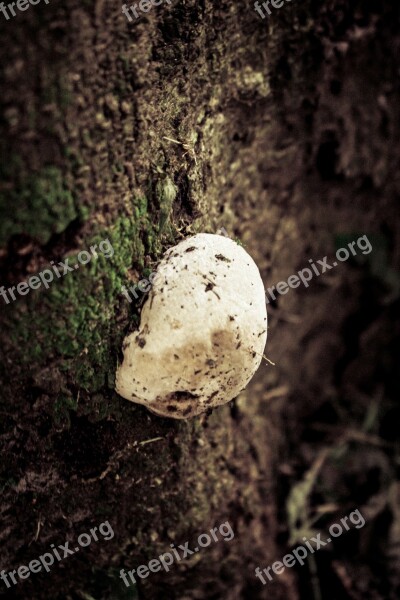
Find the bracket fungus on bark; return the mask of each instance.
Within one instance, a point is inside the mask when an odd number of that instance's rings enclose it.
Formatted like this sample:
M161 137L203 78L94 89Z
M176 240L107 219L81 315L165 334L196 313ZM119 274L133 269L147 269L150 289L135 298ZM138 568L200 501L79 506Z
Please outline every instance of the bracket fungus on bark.
M260 365L267 336L267 317L264 287L256 264L247 252L233 240L219 235L201 233L186 239L168 250L159 265L153 279L153 284L142 310L140 328L126 337L123 344L124 360L117 372L116 391L124 398L143 405L158 415L180 419L196 416L210 408L229 402L244 389Z

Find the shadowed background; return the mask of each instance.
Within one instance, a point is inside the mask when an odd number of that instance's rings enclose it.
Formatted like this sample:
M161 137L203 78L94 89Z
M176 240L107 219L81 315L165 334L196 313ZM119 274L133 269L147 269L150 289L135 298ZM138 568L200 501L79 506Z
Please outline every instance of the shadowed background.
M7 21L1 16L1 89L0 283L7 287L108 237L115 251L111 260L103 257L41 289L1 307L0 415L1 569L12 570L48 551L51 543L62 544L108 519L115 533L113 540L97 542L53 567L50 573L33 574L8 591L1 581L0 598L119 600L364 599L397 599L400 537L398 335L399 279L399 8L388 1L291 2L261 21L251 4L184 0L158 7L130 25L117 1L55 0L32 7ZM254 257L267 288L321 258L366 233L374 251L357 257L269 304L269 334L265 354L275 365L264 363L245 392L235 402L185 423L159 418L117 396L112 389L123 337L139 323L140 303L130 304L119 290L153 271L166 248L197 231L216 232L222 225ZM365 527L344 534L303 567L288 570L264 587L254 574L255 567L272 565L313 529L322 531L357 507L366 519ZM236 534L230 543L216 543L165 573L152 574L135 589L123 586L118 570L132 569L228 520Z

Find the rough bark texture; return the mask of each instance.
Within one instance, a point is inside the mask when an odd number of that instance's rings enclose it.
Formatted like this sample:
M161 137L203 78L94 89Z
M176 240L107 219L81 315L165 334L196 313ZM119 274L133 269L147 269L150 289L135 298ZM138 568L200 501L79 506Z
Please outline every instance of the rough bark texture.
M311 439L293 471L287 465L296 455L304 421L323 415L332 399L343 402L358 423L378 393L385 392L380 414L390 443L395 436L386 420L398 420L398 384L383 382L395 370L394 317L399 285L394 270L400 251L396 204L399 193L399 8L390 2L289 2L263 22L249 4L184 0L154 8L137 22L129 25L116 2L67 0L61 4L52 0L2 22L2 182L0 202L0 241L1 283L9 287L47 266L109 237L115 252L111 259L102 258L1 309L1 528L2 568L12 570L47 551L51 543L62 544L108 519L116 537L92 545L54 567L0 593L9 598L56 599L270 599L307 597L290 569L266 587L254 577L254 567L270 565L286 553L286 514L283 506L289 490L321 445L335 445L330 436ZM264 365L246 391L234 403L184 423L159 418L117 396L112 388L123 337L136 326L141 308L122 297L120 287L149 273L166 247L196 231L215 232L221 226L240 238L258 264L267 288L307 265L310 258L321 258L360 234L368 233L376 251L361 263L344 263L303 289L293 290L269 306L270 328L266 354L277 366ZM236 533L233 541L216 543L165 573L140 580L137 590L123 586L118 569L134 568L228 519ZM395 470L395 453L387 452L382 459L387 477ZM338 486L332 468L323 476L327 488ZM358 481L359 468L347 471Z

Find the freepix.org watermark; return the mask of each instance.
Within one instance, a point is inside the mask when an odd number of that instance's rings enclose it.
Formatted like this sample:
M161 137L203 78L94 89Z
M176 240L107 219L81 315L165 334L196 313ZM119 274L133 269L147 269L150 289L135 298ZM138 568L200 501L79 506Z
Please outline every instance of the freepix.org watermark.
M218 533L221 535L224 541L230 541L235 536L232 528L228 521L209 531L210 535L204 533L198 536L197 543L193 550L189 549L189 541L183 544L178 546L179 550L172 544L170 544L172 551L164 553L157 558L150 560L148 564L140 565L137 569L133 569L127 573L122 568L120 571L120 578L122 578L127 588L132 584L136 584L135 573L142 579L147 578L151 572L155 573L163 569L167 572L176 559L177 562L184 560L188 557L198 552L212 543L212 541L216 542L220 541ZM129 576L131 583L128 580L127 576Z
M153 285L155 277L157 276L157 272L152 272L148 277L141 280L136 284L129 287L129 290L135 299L139 298L137 291L138 289L142 293L147 293ZM125 285L121 287L121 292L131 304L132 299Z
M18 10L23 11L27 10L31 6L29 5L34 5L38 4L41 0L17 0L17 2L11 2L6 7L4 2L0 2L0 10L7 21L10 19L10 14L15 17L16 13L13 7L17 6ZM44 0L47 5L50 0Z
M275 9L280 9L284 4L284 0L266 0L266 1L262 3L262 6L268 15L272 14L271 8L270 10L270 5ZM254 8L261 18L264 19L266 15L264 13L262 9L261 10L260 2L256 1L254 5ZM286 0L287 2L291 2L291 0Z
M337 266L339 262L335 261L331 264L328 263L328 257L326 256L321 260L317 260L317 266L312 259L309 259L310 266L299 271L294 275L289 276L287 281L281 281L275 285L267 289L265 293L266 297L266 303L269 304L271 298L276 301L276 293L283 295L289 291L289 288L295 289L302 283L305 287L309 287L309 282L313 279L314 275L318 276ZM372 246L368 239L367 235L363 235L356 240L349 243L347 247L339 248L336 253L336 257L338 261L343 262L347 260L351 255L355 256L358 250L354 248L355 244L364 256L372 251ZM270 298L267 297L269 293Z
M349 531L351 527L347 522L348 520L357 529L362 528L365 524L365 520L358 509L348 515L342 518L340 523L334 523L328 528L329 536L326 540L321 540L321 533L318 533L316 537L311 537L308 541L306 537L303 538L304 544L297 547L290 553L285 555L281 561L276 561L270 566L261 570L258 566L255 570L255 575L259 578L263 585L267 584L266 577L270 581L274 580L270 572L271 570L276 575L280 575L284 572L285 568L291 568L297 563L302 566L309 553L312 554L316 551L332 542L332 538L338 537L343 534L343 529ZM310 543L313 542L314 546Z
M54 563L56 558L59 562L65 558L78 552L80 548L89 546L93 540L97 542L99 540L96 531L100 533L104 540L111 540L114 536L114 532L109 522L105 521L98 526L90 529L90 535L87 533L80 534L77 540L79 546L75 546L74 549L69 548L69 542L60 545L56 548L54 544L50 545L52 550L29 562L28 566L22 565L16 569L8 572L1 570L0 577L8 588L18 583L16 576L23 580L28 578L31 574L40 572L44 568L48 573L51 567Z
M78 269L80 265L85 265L98 256L96 249L107 258L114 256L114 250L108 238L99 243L91 246L90 249L91 254L86 250L81 250L77 256L78 262L73 265L69 265L69 258L67 258L56 266L54 261L50 261L52 269L46 269L29 278L28 280L20 283L7 289L3 286L0 287L0 294L6 304L16 300L16 293L24 296L28 294L32 289L35 290L39 288L43 285L48 290L49 284L54 281L54 272L57 278L62 277L68 273Z
M122 7L122 11L129 21L132 22L133 20L132 15L136 19L140 18L141 14L138 14L138 9L140 13L145 13L149 12L152 6L157 6L161 4L164 0L140 0L140 2L133 4L128 7L125 3ZM172 0L165 0L170 6Z

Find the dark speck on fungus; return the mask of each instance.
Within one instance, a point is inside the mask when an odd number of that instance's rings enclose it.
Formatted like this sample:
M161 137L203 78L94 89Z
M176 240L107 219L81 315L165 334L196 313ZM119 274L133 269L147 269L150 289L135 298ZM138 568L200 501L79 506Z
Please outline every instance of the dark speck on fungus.
M217 254L219 255L215 255L215 259L216 258L219 260L227 262L232 262L231 260L221 254Z

